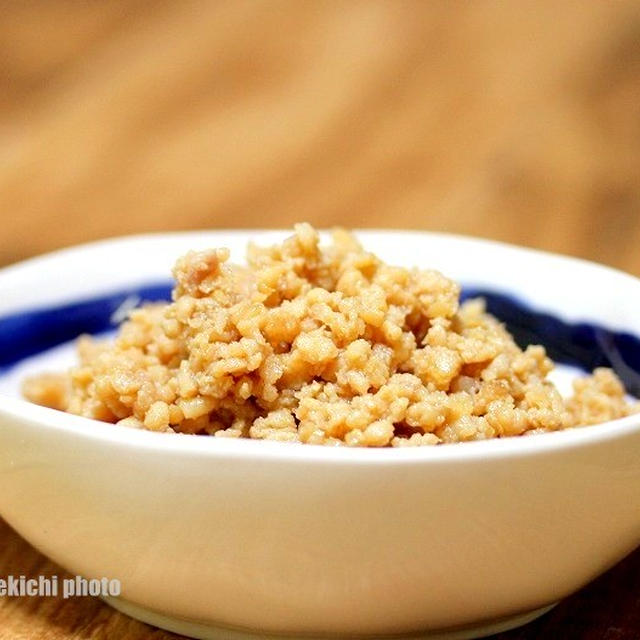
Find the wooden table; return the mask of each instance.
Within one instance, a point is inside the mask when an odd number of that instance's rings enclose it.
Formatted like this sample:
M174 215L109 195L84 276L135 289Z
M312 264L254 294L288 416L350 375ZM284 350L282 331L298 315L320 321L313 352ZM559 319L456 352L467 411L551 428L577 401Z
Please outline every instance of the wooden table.
M546 0L462 2L382 0L333 2L241 0L235 2L131 0L80 3L69 0L0 1L0 265L48 250L111 235L158 230L289 225L303 219L322 227L334 225L433 229L482 236L595 259L640 275L640 2L632 0L611 3ZM636 553L606 575L527 628L502 635L501 639L638 640L640 636L640 552ZM51 640L172 637L121 616L94 599L0 598L0 639ZM61 573L7 527L0 523L0 575Z

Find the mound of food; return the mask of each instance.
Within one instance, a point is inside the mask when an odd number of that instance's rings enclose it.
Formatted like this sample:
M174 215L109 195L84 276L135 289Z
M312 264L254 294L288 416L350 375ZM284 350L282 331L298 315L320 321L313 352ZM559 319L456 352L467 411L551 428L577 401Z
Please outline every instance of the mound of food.
M149 305L132 311L114 341L100 342L84 336L78 343L79 364L65 374L46 374L24 381L24 395L34 402L98 420L157 431L323 444L375 447L429 445L537 433L602 422L627 415L638 409L626 401L624 388L612 370L600 369L574 383L574 395L565 401L547 375L554 367L541 345L520 349L502 324L486 312L481 299L460 304L460 286L435 270L389 266L363 248L349 232L336 230L328 247L321 246L319 234L308 224L298 224L293 235L277 247L248 247L246 268L229 264L227 249L191 252L178 260L173 272L176 280L172 303Z

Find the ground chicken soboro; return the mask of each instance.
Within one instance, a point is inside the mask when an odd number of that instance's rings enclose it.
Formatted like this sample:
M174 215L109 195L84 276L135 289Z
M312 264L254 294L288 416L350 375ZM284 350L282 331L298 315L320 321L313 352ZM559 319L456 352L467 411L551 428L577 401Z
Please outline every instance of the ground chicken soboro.
M353 236L342 230L334 231L331 246L321 248L317 231L302 223L282 245L266 248L248 247L248 268L229 265L227 249L187 253L175 266L176 285L171 304L149 306L133 311L113 342L98 342L86 337L78 341L79 364L63 375L46 375L25 381L24 394L35 402L99 420L157 431L352 446L403 446L430 445L552 431L622 417L632 411L619 380L610 370L602 369L575 383L575 395L565 402L547 376L553 365L540 345L521 350L501 324L485 312L481 300L459 304L459 286L436 271L393 267L362 249Z

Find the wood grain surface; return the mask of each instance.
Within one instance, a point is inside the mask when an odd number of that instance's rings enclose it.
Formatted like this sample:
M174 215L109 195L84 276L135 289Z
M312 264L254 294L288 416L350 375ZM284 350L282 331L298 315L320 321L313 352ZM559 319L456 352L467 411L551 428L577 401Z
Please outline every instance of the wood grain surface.
M113 0L108 2L0 0L0 265L53 249L108 236L159 230L234 227L283 227L304 219L321 226L420 228L478 235L595 259L640 275L640 7L639 1L375 1L191 1ZM500 639L636 640L640 638L640 551L542 619ZM175 638L125 618L94 599L0 598L0 638L34 640ZM0 575L64 574L4 525L0 523Z

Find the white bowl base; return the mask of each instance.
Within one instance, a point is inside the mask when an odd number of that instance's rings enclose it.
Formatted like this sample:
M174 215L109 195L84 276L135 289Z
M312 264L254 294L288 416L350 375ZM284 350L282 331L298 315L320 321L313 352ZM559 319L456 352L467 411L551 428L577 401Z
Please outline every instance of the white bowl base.
M199 640L293 640L298 637L307 640L327 640L331 638L366 640L469 640L486 637L525 625L543 615L556 606L557 602L531 611L474 625L447 630L414 632L406 634L344 636L346 635L284 635L262 632L258 630L240 629L194 622L165 615L130 602L121 598L106 597L102 599L121 613L153 626Z

